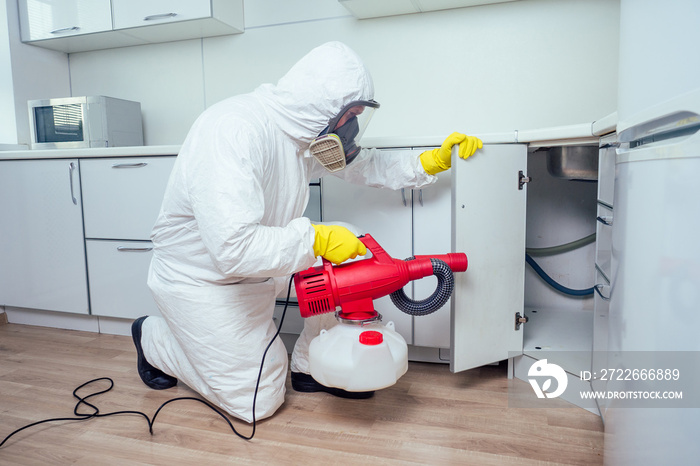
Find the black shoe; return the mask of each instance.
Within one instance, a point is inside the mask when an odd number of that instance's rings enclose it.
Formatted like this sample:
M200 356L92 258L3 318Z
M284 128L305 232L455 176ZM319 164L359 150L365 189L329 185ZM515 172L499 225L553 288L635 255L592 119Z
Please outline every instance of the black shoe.
M144 316L139 318L132 323L131 330L132 336L137 352L137 367L139 375L143 382L150 388L158 390L166 389L174 387L177 383L177 379L164 373L150 364L144 356L141 344L141 329L143 322L148 316Z
M292 386L295 391L302 392L317 392L322 391L338 397L352 399L366 399L372 397L375 391L351 392L338 388L324 386L315 380L311 375L297 372L291 372L291 378Z

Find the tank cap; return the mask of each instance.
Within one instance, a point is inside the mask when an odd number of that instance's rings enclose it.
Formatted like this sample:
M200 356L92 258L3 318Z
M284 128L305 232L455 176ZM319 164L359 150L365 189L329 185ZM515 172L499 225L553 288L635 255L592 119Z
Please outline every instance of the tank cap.
M363 331L359 336L359 343L366 345L377 345L383 343L383 333L376 331Z

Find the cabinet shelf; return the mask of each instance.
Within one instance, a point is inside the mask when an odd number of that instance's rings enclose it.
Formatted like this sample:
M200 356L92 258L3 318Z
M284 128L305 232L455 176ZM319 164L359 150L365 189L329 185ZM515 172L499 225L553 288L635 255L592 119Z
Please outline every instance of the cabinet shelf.
M525 308L525 314L529 320L524 327L525 331L523 339L523 353L536 359L548 359L559 365L568 372L576 374L584 370L590 370L593 333L593 321L594 313L589 310L578 311L574 310L563 310L548 308Z

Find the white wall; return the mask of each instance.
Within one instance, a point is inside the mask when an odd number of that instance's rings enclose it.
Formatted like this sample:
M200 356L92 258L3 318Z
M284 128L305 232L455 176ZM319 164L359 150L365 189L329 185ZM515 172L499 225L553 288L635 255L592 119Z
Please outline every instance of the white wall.
M16 0L0 0L0 109L0 143L10 143L29 144L29 130L27 110L27 100L70 96L70 74L67 54L20 43L18 11Z
M700 11L697 0L673 0L661 2L652 0L621 1L621 9L625 16L622 26L620 48L620 75L618 115L625 128L634 123L635 115L648 107L662 103L679 95L697 90L700 85L698 74L700 67L700 55L697 51L697 46L700 41Z
M370 137L411 136L442 136L457 130L476 134L572 124L598 119L616 110L619 0L532 0L427 13L363 20L352 18L342 6L331 0L249 0L246 4L246 32L239 35L71 54L70 61L72 95L101 94L141 101L144 116L145 144L181 144L192 122L205 107L232 95L250 91L262 82L275 82L294 62L314 46L329 40L342 40L361 54L375 78L376 98L383 106L375 115L366 135Z
M0 110L0 143L13 144L17 142L16 123L14 110L14 96L12 76L11 56L9 38L7 9L5 0L0 0ZM2 38L8 38L3 41Z

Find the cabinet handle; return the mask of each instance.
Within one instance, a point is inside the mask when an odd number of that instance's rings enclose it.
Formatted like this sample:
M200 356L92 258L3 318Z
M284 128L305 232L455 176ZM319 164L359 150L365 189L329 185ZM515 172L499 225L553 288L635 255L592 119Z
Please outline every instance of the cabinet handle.
M166 13L151 15L144 17L143 21L149 21L163 19L169 18L177 16L177 13L170 12L172 13Z
M121 252L147 252L152 250L154 248L150 247L134 247L120 246L116 248L118 249L117 250Z
M57 29L50 31L50 34L59 34L64 32L77 31L81 28L77 26L73 26L71 27L66 27Z
M118 169L125 168L138 168L147 166L147 162L140 162L138 163L116 163L112 165L112 168Z
M419 203L421 207L424 205L423 202L423 198L422 189L419 189Z
M74 205L77 205L77 199L76 199L74 194L73 177L74 170L76 169L76 166L74 162L69 163L69 181L71 197L72 201Z
M407 202L405 194L405 188L401 188L401 192L402 202L404 206L407 206Z

